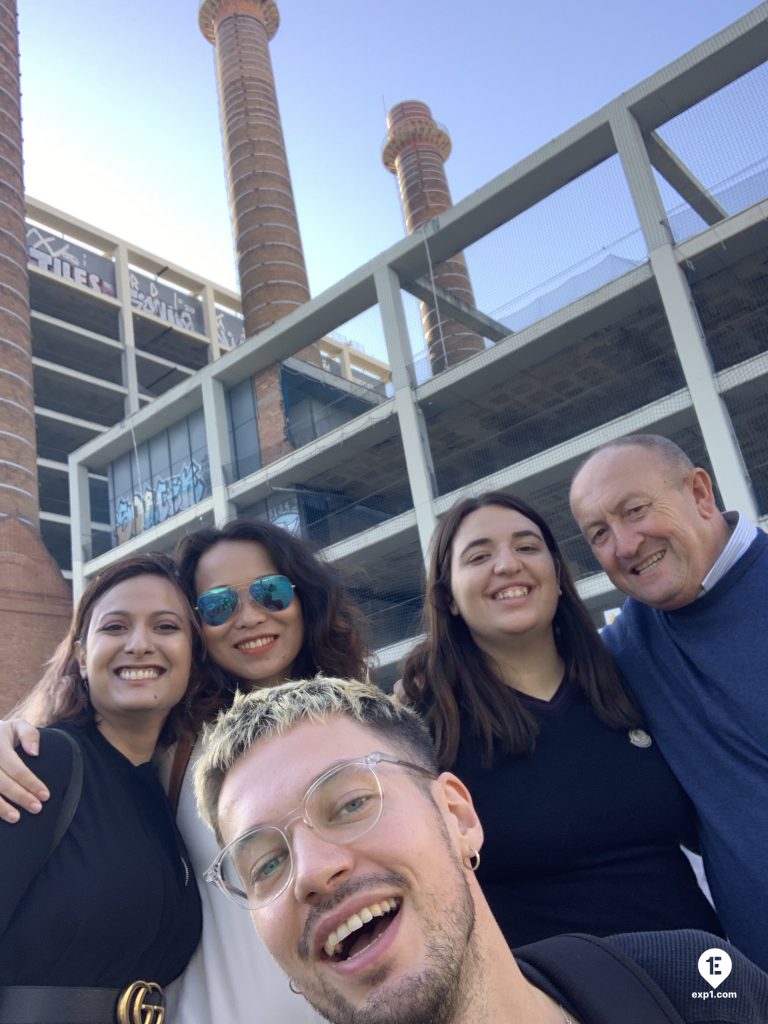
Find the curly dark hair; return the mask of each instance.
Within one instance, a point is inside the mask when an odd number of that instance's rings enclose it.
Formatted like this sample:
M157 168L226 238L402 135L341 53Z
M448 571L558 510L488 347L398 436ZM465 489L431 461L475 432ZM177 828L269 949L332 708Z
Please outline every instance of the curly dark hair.
M452 614L451 561L453 541L464 518L483 507L496 506L516 511L537 525L558 569L561 592L553 622L556 647L566 667L567 676L578 681L598 718L614 729L633 728L642 721L626 692L619 671L605 647L578 592L560 548L545 519L523 499L501 492L489 492L457 502L442 518L433 537L423 616L423 630L427 637L405 658L402 682L403 694L421 710L432 732L441 766L449 769L456 760L460 736L460 716L463 711L482 744L486 761L490 762L497 747L515 755L534 751L538 725L510 686L504 685L495 667L476 644L462 616Z
M179 577L173 560L165 553L151 552L125 557L110 565L88 583L76 607L67 633L47 665L43 677L12 712L38 726L65 721L85 723L95 722L95 714L88 697L75 648L87 635L94 607L101 598L117 585L131 579L148 575L168 580L179 592L189 610L189 617L192 628L192 666L185 700L172 709L159 735L159 744L167 745L183 737L195 735L195 723L192 708L204 686L203 663L205 659L205 648L200 627L194 613L191 595Z
M304 624L303 642L290 673L297 678L310 678L320 673L329 676L366 679L368 675L368 649L363 637L363 618L346 593L337 570L321 558L316 547L309 542L263 520L238 518L220 527L204 527L185 537L179 543L176 554L177 570L189 591L195 595L195 574L202 555L221 542L252 542L265 548L279 573L290 579L301 599ZM207 671L208 679L203 692L197 696L195 714L200 722L209 720L221 709L229 706L242 681L208 659Z

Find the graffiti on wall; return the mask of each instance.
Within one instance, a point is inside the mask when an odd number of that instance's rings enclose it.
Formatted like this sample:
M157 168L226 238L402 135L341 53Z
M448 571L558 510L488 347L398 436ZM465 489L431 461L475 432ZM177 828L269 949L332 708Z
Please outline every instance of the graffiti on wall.
M155 478L154 487L147 485L143 492L136 491L131 495L122 495L116 501L114 511L116 540L120 544L137 535L144 530L161 523L182 510L196 504L211 491L204 468L194 459L183 466L180 473L161 478Z
M29 264L39 270L44 270L61 278L110 296L116 296L113 263L107 258L85 249L55 233L45 231L35 226L27 225L26 233L28 260Z
M198 302L190 296L132 269L129 276L132 307L147 312L173 325L190 331L203 332L202 313Z
M241 316L218 309L217 310L217 332L219 344L224 347L230 349L237 347L245 340L245 335L244 322Z

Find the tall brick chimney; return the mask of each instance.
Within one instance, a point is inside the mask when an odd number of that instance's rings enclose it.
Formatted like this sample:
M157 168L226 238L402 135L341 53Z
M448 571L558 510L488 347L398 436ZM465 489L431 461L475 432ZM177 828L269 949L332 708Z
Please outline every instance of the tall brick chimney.
M451 151L450 138L445 130L434 121L429 106L423 102L411 100L402 102L392 107L387 116L388 135L382 154L383 164L397 177L407 229L410 233L453 206L444 166ZM476 333L441 312L439 299L436 304L421 302L423 328L433 373L437 373L484 349L484 342ZM475 302L464 255L459 253L433 267L434 281L439 288L472 306Z
M310 295L268 44L279 27L279 12L275 0L203 0L198 11L201 32L215 47L222 130L246 337L254 336L308 300ZM279 367L274 365L255 377L260 445L264 464L291 450L287 435ZM297 357L321 366L320 352L313 345L297 353Z
M5 667L0 680L0 714L5 713L40 677L43 665L66 630L71 608L70 590L40 537L29 295L24 204L17 18L16 0L0 0L0 49L4 55L0 65L0 283L0 621L0 663Z

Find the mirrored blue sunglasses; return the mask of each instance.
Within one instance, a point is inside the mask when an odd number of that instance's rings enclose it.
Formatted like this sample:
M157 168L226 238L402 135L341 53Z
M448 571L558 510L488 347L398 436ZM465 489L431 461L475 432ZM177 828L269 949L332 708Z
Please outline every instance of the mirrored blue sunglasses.
M247 588L250 599L256 604L271 612L279 612L289 607L293 600L295 588L289 579L282 575L268 575L238 587L230 586L217 587L207 591L199 596L196 608L202 621L207 625L216 626L223 624L235 614L240 602L239 593Z

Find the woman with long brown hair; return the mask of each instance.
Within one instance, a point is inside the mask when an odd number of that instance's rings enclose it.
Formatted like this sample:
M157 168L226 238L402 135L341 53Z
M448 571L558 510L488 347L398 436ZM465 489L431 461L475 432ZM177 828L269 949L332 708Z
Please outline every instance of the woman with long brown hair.
M696 835L692 807L649 736L580 598L558 544L544 519L527 503L506 493L489 492L454 505L441 520L433 540L424 613L426 637L406 660L400 692L422 712L431 728L441 766L458 774L472 792L486 835L479 877L495 915L512 947L565 932L609 933L691 927L722 933L716 915L700 890L680 844Z
M204 527L181 540L175 561L180 578L193 596L207 650L202 683L190 705L192 736L182 740L162 758L161 771L177 806L177 822L188 847L194 874L199 881L203 905L203 935L199 946L186 971L168 992L169 1019L188 1024L252 1024L306 1024L320 1020L307 1003L290 992L287 982L257 938L247 916L201 880L218 851L214 835L198 816L192 785L192 768L204 749L200 728L232 703L235 692L320 673L363 679L367 674L367 651L361 628L362 619L346 593L336 570L322 559L310 543L262 520L237 519L221 527ZM0 761L7 774L16 774L15 762L7 754L8 732L16 732L28 744L35 737L18 721L0 726ZM12 787L9 797L29 806L20 791ZM21 778L29 790L33 784L28 775Z
M309 678L318 673L363 679L367 673L366 648L362 638L361 617L347 595L336 570L322 559L309 543L283 529L260 520L236 519L220 528L205 527L182 539L176 555L179 574L194 594L208 653L206 687L196 701L195 714L200 721L210 720L220 708L229 707L236 691L268 686L293 678ZM188 969L170 993L169 1004L183 1024L208 1024L212 1021L249 1024L255 1019L268 1024L301 1024L320 1020L306 1001L290 992L287 982L257 938L247 915L209 886L201 883L204 917L203 939ZM218 854L215 836L199 818L192 784L193 768L204 747L199 739L193 749L180 786L177 821L188 845L195 872L199 880Z
M40 728L40 753L34 767L52 794L41 813L5 830L0 847L0 1021L104 1024L145 1019L130 1008L142 1004L151 1016L162 1003L162 988L182 973L197 944L201 926L200 901L188 858L151 758L158 744L168 745L191 729L189 710L200 682L201 634L171 559L161 554L131 556L110 566L89 584L77 606L70 627L42 679L18 709Z

